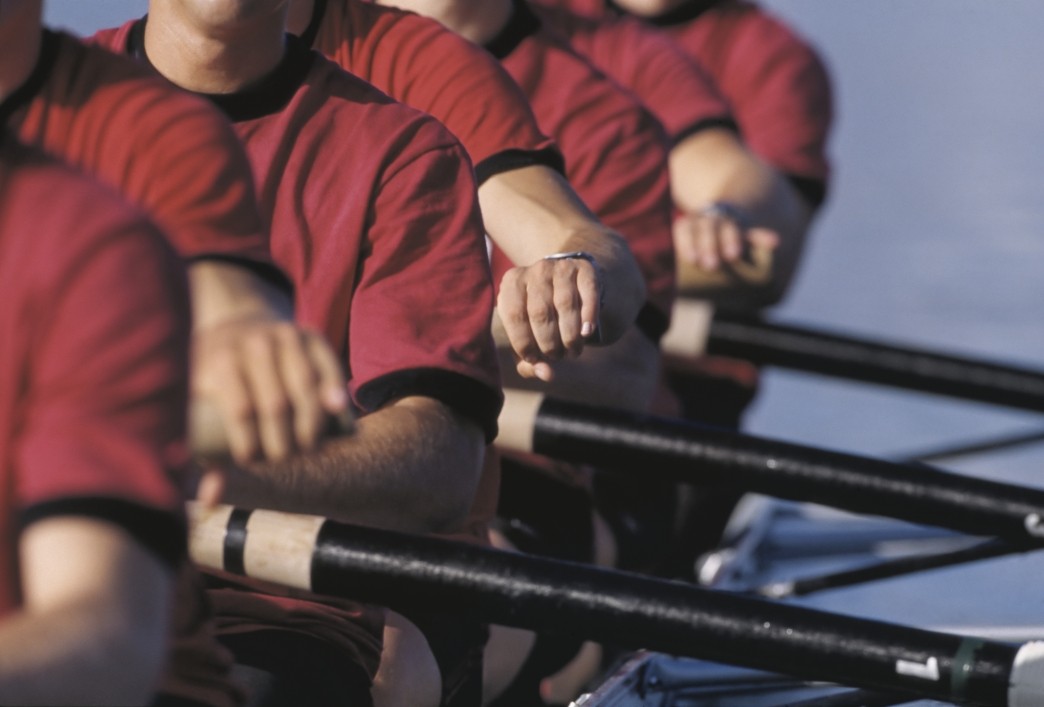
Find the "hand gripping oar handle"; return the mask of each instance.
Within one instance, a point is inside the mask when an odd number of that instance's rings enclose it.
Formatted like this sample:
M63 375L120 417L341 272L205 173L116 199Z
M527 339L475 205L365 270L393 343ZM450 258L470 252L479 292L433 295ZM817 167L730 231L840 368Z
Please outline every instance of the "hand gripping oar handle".
M778 498L819 503L859 513L887 516L916 523L943 527L974 535L999 536L1020 547L1044 545L1044 491L957 475L916 464L901 464L769 440L683 421L596 407L511 392L502 417L513 428L525 428L520 417L529 413L531 435L512 434L516 450L531 451L561 460L595 465L600 469L683 483L722 482Z
M691 585L428 538L342 524L317 518L265 511L244 511L225 506L209 510L193 509L190 544L193 558L201 564L320 593L376 603L398 610L420 607L538 631L555 630L633 648L642 648L869 688L899 691L936 699L986 705L1039 705L1044 698L1044 644L1010 645L822 612L706 590Z
M883 344L808 328L769 323L718 311L710 328L707 350L713 355L731 356L757 363L914 390L1037 412L1044 412L1044 372L916 348Z

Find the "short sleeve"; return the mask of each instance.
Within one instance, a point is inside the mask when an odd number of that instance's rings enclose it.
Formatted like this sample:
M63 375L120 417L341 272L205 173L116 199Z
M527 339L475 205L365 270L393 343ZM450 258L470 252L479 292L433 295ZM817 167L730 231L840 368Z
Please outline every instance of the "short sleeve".
M349 348L350 379L354 400L366 410L376 409L389 400L407 395L426 395L438 399L478 423L492 441L502 398L490 329L493 304L492 288L471 168L465 153L432 121L425 119L401 136L402 144L429 145L422 149L403 149L387 168L375 198L370 229L351 306Z
M90 238L68 236L60 267L51 266L31 307L35 324L26 384L30 396L16 454L16 493L24 522L55 514L95 515L119 524L162 557L171 561L181 556L185 540L180 518L180 478L187 460L185 432L189 322L187 288L180 263L157 232L142 219L106 220L104 235L89 234L91 218L87 206L66 223L70 233L86 229Z

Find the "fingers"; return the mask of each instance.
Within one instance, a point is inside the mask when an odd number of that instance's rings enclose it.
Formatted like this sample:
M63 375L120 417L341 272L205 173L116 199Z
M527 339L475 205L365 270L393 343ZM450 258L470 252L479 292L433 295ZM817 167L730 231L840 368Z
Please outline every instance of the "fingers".
M330 348L317 333L302 330L290 322L275 320L251 320L225 324L197 333L193 373L193 394L213 403L220 412L231 455L241 465L262 455L269 460L282 460L296 451L313 449L324 432L330 415L341 418L347 415L347 396L343 375Z
M225 472L219 467L209 467L203 470L199 479L194 496L195 500L205 508L211 508L219 504L223 498L225 487Z
M497 308L509 342L520 359L518 368L520 375L548 380L554 374L549 364L568 356L576 356L581 353L586 342L597 334L603 284L600 271L594 263L581 258L562 258L554 260L542 260L530 266L514 268L506 273L500 287Z
M206 331L195 334L192 374L193 395L211 402L218 409L228 448L234 459L242 463L248 461L256 456L260 448L257 428L254 419L253 402L243 374L236 348L224 344L222 332Z
M305 332L308 351L318 377L317 383L323 405L326 411L334 415L348 414L348 400L346 383L340 363L329 344L321 336L314 332Z
M581 267L577 273L576 284L581 303L581 337L586 341L593 341L598 339L603 295L605 284L603 274L594 263L587 263L588 267Z
M747 247L758 243L757 238L764 242L763 229L747 227L747 220L738 208L716 203L696 212L682 215L675 220L673 232L677 257L685 263L710 271L716 270L723 264L732 264L744 258Z
M291 328L278 334L282 338L292 337L296 340L280 341L276 355L279 374L286 392L289 404L286 411L293 431L294 447L305 449L311 448L320 433L325 417L319 381L319 369L311 363L308 341L308 333Z

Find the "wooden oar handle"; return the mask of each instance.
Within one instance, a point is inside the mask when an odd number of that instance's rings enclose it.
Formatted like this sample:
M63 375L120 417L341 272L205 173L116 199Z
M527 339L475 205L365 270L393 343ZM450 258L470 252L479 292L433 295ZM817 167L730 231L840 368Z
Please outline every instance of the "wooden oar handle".
M714 306L710 301L687 298L678 298L672 308L670 327L659 343L663 354L688 358L700 356L705 353L711 324L715 310Z

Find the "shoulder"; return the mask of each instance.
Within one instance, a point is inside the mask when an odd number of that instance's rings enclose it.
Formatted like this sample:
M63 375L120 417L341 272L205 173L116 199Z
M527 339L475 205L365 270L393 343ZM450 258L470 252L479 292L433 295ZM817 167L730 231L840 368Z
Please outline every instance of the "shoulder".
M102 47L117 54L124 54L126 51L129 37L132 30L138 20L130 20L118 27L103 29L84 39L85 43Z
M51 283L56 291L63 286L67 271L103 253L108 257L117 258L119 253L132 254L123 258L141 256L158 259L176 268L177 259L163 237L146 216L103 185L73 169L34 150L4 139L0 152L0 172L3 186L0 204L0 229L5 253L18 252L17 260L26 271L32 270L48 289Z
M55 66L48 78L48 87L44 96L52 105L65 107L71 116L93 121L95 125L110 131L124 131L123 136L128 139L145 129L175 131L188 135L206 125L220 132L228 132L228 127L222 116L205 101L175 87L135 60L115 53L95 44L89 44L64 33L52 33L56 49Z
M729 0L701 16L695 24L704 25L711 31L731 33L736 43L736 51L755 51L761 55L783 52L799 56L803 56L819 60L811 44L792 27L777 16L756 4L747 0Z
M379 139L405 134L423 142L418 147L456 142L450 133L436 120L426 113L397 100L367 81L343 69L336 63L316 54L313 66L306 79L303 90L312 94L320 104L319 110L326 111L338 121L354 127L354 131Z

